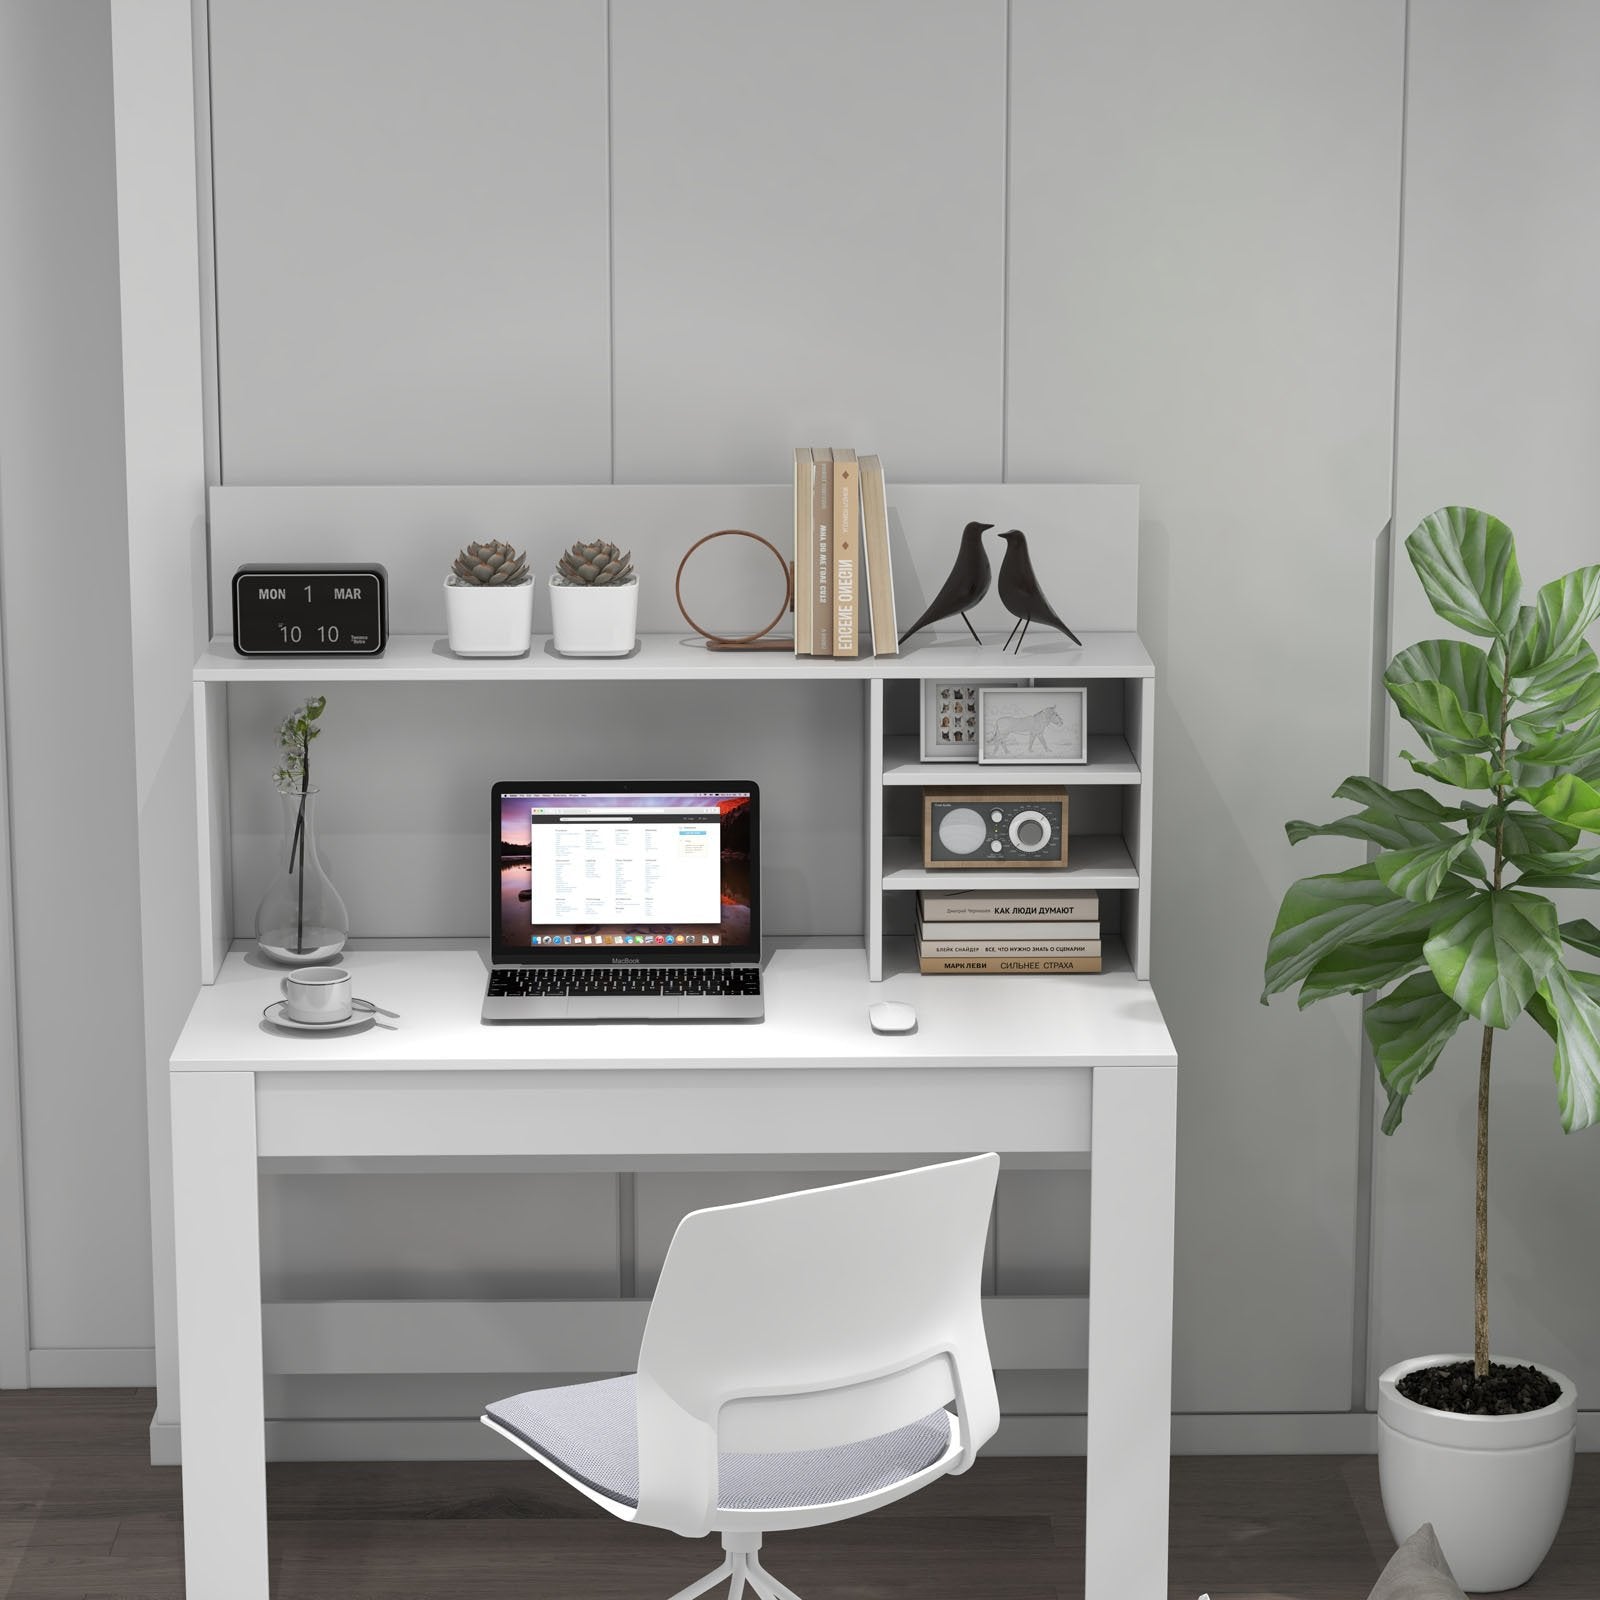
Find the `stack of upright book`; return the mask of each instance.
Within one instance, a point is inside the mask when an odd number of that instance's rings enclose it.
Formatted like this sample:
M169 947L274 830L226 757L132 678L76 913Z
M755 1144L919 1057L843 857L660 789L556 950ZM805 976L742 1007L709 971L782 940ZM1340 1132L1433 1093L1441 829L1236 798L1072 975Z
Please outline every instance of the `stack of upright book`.
M866 653L882 656L898 654L890 555L886 489L881 460L875 455L857 456L853 449L796 447L794 469L795 655L850 658ZM871 652L864 649L863 634L870 626Z
M1097 891L922 891L918 897L918 951L922 973L1099 973L1102 969L1102 944Z

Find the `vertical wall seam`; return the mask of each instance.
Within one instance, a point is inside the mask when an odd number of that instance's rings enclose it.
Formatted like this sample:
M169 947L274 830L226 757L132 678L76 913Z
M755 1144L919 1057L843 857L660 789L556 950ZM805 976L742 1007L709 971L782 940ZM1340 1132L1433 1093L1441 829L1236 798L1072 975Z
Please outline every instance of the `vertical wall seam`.
M213 107L214 73L211 27L211 0L196 0L193 14L203 51L197 51L196 80L200 94L195 111L203 123L197 130L197 151L204 160L204 171L197 176L201 211L202 380L206 390L207 453L206 470L208 483L224 483L222 409L220 395L220 329L216 211L215 143ZM207 593L209 632L215 632L216 620L210 613L209 539L207 543L208 574Z
M614 184L613 47L612 0L605 0L605 80L606 238L609 482L616 484L615 274L614 261Z
M8 1080L2 1093L15 1117L10 1129L0 1127L0 1136L8 1148L0 1166L14 1174L6 1186L14 1188L14 1196L0 1196L0 1204L14 1202L14 1222L8 1230L15 1260L6 1262L7 1276L14 1275L20 1349L0 1347L0 1370L19 1380L17 1388L29 1385L29 1350L32 1344L29 1263L26 1223L26 1156L23 1135L23 1095L21 1049L15 957L18 946L15 900L14 844L12 826L9 696L10 675L7 670L6 631L0 606L0 848L4 853L3 904L5 952L0 971L0 1008L5 1033L0 1058ZM5 594L3 542L0 538L0 597Z
M1010 306L1011 244L1011 143L1012 121L1011 91L1012 17L1013 0L1006 0L1003 76L1002 203L1001 234L1002 259L1001 265L1002 336L1001 347L1000 482L1008 482Z
M1389 518L1374 548L1372 632L1368 753L1369 775L1379 782L1388 782L1388 707L1382 680L1393 642L1393 580L1399 512L1398 491L1411 28L1411 0L1403 0L1401 86L1396 241L1396 270ZM1358 1171L1352 1355L1352 1410L1366 1411L1372 1346L1372 1319L1376 1296L1374 1278L1375 1135L1377 1066L1363 1026L1360 1043L1360 1086L1358 1128ZM1362 1014L1372 1002L1370 996L1363 999ZM1369 862L1377 852L1369 846Z

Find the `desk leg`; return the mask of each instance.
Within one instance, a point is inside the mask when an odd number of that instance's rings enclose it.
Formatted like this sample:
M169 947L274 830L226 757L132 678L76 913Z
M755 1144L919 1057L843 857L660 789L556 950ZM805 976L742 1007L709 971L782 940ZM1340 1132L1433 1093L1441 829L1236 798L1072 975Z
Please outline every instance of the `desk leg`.
M171 1074L175 1244L186 1600L267 1600L269 1586L266 1531L264 1405L254 1077L249 1071L182 1071Z
M1087 1427L1085 1600L1166 1600L1170 1467L1176 1069L1167 1067L1097 1068L1093 1082Z

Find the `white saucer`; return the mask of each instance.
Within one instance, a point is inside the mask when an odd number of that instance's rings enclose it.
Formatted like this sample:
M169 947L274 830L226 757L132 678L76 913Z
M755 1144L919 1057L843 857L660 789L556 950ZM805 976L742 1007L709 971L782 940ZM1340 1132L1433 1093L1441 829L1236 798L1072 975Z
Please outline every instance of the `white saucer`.
M292 1018L285 1011L286 1002L282 1000L273 1003L264 1009L263 1017L276 1026L295 1031L320 1032L341 1031L368 1024L373 1020L372 1002L357 999L352 1002L356 1010L350 1017L331 1022L307 1022Z

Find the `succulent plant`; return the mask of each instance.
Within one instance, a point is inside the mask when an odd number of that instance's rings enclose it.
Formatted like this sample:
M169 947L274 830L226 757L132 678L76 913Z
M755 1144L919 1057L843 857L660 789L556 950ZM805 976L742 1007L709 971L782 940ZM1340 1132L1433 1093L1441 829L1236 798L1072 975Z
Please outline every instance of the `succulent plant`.
M620 552L615 544L600 540L589 542L579 541L559 558L557 575L572 586L616 586L625 583L632 575L631 552Z
M471 543L453 560L452 569L460 583L470 586L504 586L519 583L526 578L525 558L517 553L512 545L499 541L491 541L484 543Z

